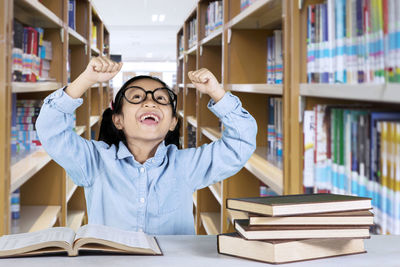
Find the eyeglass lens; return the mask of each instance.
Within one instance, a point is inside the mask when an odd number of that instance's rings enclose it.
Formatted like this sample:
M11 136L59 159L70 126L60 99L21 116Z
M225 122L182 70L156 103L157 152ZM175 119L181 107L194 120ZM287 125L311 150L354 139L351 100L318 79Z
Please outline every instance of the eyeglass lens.
M138 104L146 100L148 92L149 93L151 93L154 101L160 104L165 105L170 104L171 102L171 96L168 89L166 88L159 88L153 91L147 91L147 92L143 89L139 87L130 87L132 88L128 88L125 92L125 96L127 100L135 104Z

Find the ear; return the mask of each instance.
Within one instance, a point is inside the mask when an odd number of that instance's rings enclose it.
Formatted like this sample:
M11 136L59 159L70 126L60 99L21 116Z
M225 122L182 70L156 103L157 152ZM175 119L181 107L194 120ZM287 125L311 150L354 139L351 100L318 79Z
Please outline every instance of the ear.
M120 114L113 114L112 116L112 120L115 126L118 130L122 130L123 128L123 124L122 115Z
M170 127L169 130L172 131L174 130L177 124L178 120L176 116L174 116L171 121Z

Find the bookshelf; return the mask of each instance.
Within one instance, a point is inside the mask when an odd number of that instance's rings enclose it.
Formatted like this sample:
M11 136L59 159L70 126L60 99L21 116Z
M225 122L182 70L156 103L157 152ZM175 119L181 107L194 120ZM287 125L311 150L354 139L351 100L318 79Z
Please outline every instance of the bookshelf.
M221 136L221 126L219 120L208 110L207 105L210 97L196 91L187 76L187 72L195 69L206 68L212 71L226 91L230 91L241 99L243 105L255 118L258 124L257 149L241 171L235 175L221 182L197 191L193 196L195 225L197 234L213 234L232 231L232 219L237 218L243 218L244 214L228 211L225 206L226 199L232 197L241 197L258 196L261 182L278 194L300 193L302 182L298 176L294 180L289 173L290 160L285 155L290 155L290 126L288 122L292 112L290 106L293 97L290 88L290 79L285 78L283 84L267 84L266 68L267 46L267 38L273 35L275 30L282 30L284 55L290 55L291 44L290 29L291 23L290 12L293 4L286 0L258 0L244 10L240 11L240 1L222 0L222 24L216 20L214 27L207 24L207 11L209 4L214 1L206 0L199 0L186 18L182 26L177 33L177 40L183 37L183 50L177 42L177 83L176 87L179 93L178 97L182 98L183 108L178 110L182 120L181 135L183 148L187 147L189 135L188 126L196 129L196 147L218 140ZM281 98L283 103L283 160L268 155L267 145L268 99L275 97ZM190 22L197 17L197 42L189 48L189 38ZM289 66L288 57L284 57L284 64ZM289 73L284 72L284 77L289 77Z
M30 99L42 100L52 92L74 80L86 67L91 57L99 55L110 56L110 35L100 16L92 2L88 0L76 0L75 11L75 28L71 28L68 23L68 0L44 0L40 1L32 0L0 0L0 35L5 37L5 42L0 42L0 100L1 108L0 123L7 126L0 129L0 146L2 153L0 157L0 214L4 214L0 222L0 236L4 234L34 231L54 226L69 226L76 229L83 223L87 222L85 201L83 189L74 185L63 169L53 161L50 157L42 148L20 152L15 155L11 155L11 118L12 106L11 102L12 94L16 94L17 100ZM12 65L11 54L13 42L13 22L15 18L25 26L44 28L44 40L50 41L52 46L52 59L50 63L49 77L55 80L40 82L28 82L12 81ZM97 138L99 131L99 124L103 110L107 107L112 96L112 90L109 82L99 84L87 91L83 97L85 103L76 110L76 133L85 138ZM11 193L20 188L20 219L11 220ZM96 25L96 43L92 42L92 24Z

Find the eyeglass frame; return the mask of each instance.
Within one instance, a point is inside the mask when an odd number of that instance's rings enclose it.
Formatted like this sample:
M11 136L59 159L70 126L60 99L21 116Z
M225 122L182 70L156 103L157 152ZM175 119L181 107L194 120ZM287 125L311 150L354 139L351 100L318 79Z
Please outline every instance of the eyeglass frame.
M165 87L160 87L153 90L147 90L147 91L143 88L139 86L131 86L124 88L124 90L122 93L123 98L128 102L131 104L140 104L146 101L148 93L150 93L154 102L161 105L172 105L172 107L174 115L176 114L177 99L177 95L169 88L164 86ZM125 92L131 88L137 88L143 90L145 93L145 98L141 101L137 103L134 103L132 102L126 97ZM168 93L168 97L169 97L171 103L165 104L160 103L155 99L154 92L161 89L166 89ZM174 98L172 100L171 93Z

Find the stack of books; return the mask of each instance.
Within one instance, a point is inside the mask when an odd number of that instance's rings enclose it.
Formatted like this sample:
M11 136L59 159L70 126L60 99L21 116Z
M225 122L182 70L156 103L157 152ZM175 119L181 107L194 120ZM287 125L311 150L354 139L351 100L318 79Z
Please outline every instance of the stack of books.
M370 234L369 228L373 223L373 215L370 211L371 207L371 199L362 197L330 194L312 194L310 195L296 195L227 199L226 205L228 209L247 212L248 219L235 220L234 226L237 232L235 233L222 234L218 236L218 252L222 254L240 257L248 259L276 264L366 252L364 246L364 239L369 238Z

